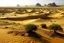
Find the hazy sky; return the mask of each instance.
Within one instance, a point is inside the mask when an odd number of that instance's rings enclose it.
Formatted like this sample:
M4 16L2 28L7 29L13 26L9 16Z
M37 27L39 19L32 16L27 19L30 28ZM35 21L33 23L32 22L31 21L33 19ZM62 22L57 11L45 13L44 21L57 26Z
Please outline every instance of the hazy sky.
M0 6L16 6L17 4L22 5L35 5L36 3L40 3L41 5L50 3L51 2L57 2L55 3L59 5L60 4L64 4L64 0L0 0Z

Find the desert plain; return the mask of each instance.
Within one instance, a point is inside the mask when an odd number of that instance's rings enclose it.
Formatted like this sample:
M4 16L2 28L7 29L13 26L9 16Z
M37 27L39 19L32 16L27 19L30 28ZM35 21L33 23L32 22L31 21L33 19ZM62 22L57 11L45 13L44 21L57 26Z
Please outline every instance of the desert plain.
M20 35L15 35L15 33L9 34L7 33L10 31L21 31L21 32L25 30L25 25L28 24L35 24L38 28L36 31L36 33L40 34L43 38L44 37L46 38L44 39L49 38L46 40L50 41L49 43L64 43L64 37L55 36L54 39L52 36L51 38L49 34L51 34L50 31L50 30L45 29L41 27L41 24L46 24L48 26L54 23L57 24L58 24L62 27L63 31L63 32L60 33L64 34L64 8L60 7L61 8L0 8L0 43L45 43L43 42L40 41L40 40L35 38L26 36L22 36L19 34ZM42 40L43 41L45 39ZM48 40L49 39L51 40ZM47 43L49 42L46 42Z

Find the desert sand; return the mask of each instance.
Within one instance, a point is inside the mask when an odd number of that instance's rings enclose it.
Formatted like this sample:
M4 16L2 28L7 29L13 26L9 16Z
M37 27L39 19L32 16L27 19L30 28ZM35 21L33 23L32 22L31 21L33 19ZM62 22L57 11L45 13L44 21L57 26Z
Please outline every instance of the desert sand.
M26 14L15 14L15 12L12 12L12 13L6 13L5 15L0 15L0 43L42 43L40 40L31 37L25 37L26 36L14 35L14 34L7 34L8 31L10 31L10 30L18 30L19 32L20 30L24 30L25 27L23 26L27 24L34 24L38 26L38 30L35 32L47 38L52 39L50 40L50 43L64 43L64 38L58 37L57 36L53 38L49 36L48 34L44 34L47 33L47 31L43 30L43 28L40 27L40 24L43 24L43 23L46 24L48 27L50 24L55 23L61 25L63 29L63 31L64 31L64 14L61 14L64 13L64 11L61 11L59 10L59 13L56 13L56 14L55 13L48 16L48 17L53 17L52 19L41 19L41 18L37 18L37 19L26 19L26 20L18 20L16 18L22 17L21 18L23 18L28 16L34 16L39 14L31 13L31 15L30 15L30 13L26 13ZM11 19L7 19L7 18L15 18L11 20ZM43 13L44 14L44 13ZM4 18L4 19L3 19ZM14 20L15 19L15 20ZM51 21L52 21L52 22ZM63 32L64 33L64 32ZM43 43L44 43L44 42Z

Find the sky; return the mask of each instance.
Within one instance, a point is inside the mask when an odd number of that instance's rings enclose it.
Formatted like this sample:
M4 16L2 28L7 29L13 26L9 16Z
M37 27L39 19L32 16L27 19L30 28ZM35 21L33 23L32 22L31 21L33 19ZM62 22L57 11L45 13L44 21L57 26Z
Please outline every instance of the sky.
M64 5L64 0L0 0L0 6L16 6L18 3L20 6L25 5L35 5L36 3L40 3L42 5L54 2L58 5Z

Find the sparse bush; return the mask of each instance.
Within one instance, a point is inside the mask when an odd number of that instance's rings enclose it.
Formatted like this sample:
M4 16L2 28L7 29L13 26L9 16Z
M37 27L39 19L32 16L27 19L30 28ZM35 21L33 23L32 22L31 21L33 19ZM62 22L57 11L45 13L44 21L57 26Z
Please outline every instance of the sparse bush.
M25 29L28 31L30 31L37 30L37 26L33 24L27 24Z
M27 24L25 29L27 30L28 36L38 39L41 39L39 38L43 37L32 30L37 30L37 26L33 24Z
M41 24L42 29L43 28L47 28L46 24Z
M7 22L6 22L4 23L9 23Z
M1 14L4 15L4 13Z
M57 21L52 21L52 20L49 22L55 22Z
M6 27L4 28L9 28L7 27Z
M49 22L54 22L52 20Z
M18 16L16 14L13 16Z
M49 13L45 13L44 16L46 16L51 15Z
M63 14L64 16L64 13L62 13Z
M11 23L15 24L17 23L13 22Z
M63 31L61 26L57 24L53 24L48 27L48 28L52 30L59 30Z

